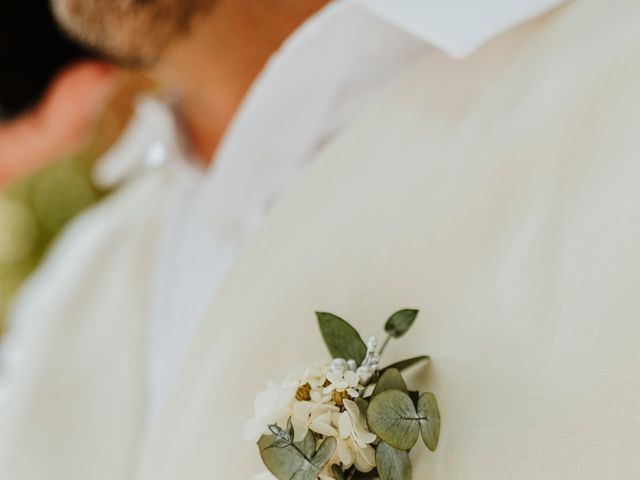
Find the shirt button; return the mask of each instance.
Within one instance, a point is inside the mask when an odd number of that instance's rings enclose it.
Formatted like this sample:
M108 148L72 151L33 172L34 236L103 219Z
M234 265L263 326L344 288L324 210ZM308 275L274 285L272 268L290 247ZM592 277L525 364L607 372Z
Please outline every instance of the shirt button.
M168 150L166 146L163 142L158 141L154 143L148 148L147 153L145 159L145 163L146 167L151 168L156 168L162 165L167 162L168 158Z

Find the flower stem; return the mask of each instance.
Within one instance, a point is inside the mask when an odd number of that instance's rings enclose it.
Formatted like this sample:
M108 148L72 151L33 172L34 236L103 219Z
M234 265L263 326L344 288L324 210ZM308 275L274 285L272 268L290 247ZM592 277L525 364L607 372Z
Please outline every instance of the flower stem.
M383 353L392 337L392 335L388 335L381 348L380 349L379 354L381 357Z

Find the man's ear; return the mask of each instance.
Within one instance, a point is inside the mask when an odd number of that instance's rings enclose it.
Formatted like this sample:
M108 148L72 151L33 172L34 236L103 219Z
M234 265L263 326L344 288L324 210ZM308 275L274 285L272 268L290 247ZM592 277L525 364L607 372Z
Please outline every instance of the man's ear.
M64 143L72 150L78 147L93 124L119 80L119 70L109 64L98 62L82 62L66 69L55 78L42 101L34 112L38 117L39 122L44 129L64 139Z

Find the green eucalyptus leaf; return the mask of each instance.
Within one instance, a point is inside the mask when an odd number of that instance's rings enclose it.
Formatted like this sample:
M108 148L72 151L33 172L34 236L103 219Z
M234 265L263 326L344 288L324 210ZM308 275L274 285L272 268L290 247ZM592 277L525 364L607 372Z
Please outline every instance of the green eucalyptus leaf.
M335 479L336 480L346 480L345 476L341 468L337 465L333 465L332 468L332 472Z
M302 441L294 443L304 454L306 458L311 459L315 453L316 447L316 438L312 431L309 431L306 436Z
M434 452L438 446L441 424L441 420L436 398L432 393L423 393L420 397L417 404L417 412L420 419L420 431L424 442L428 449Z
M312 459L312 463L320 468L324 467L326 463L330 460L334 453L336 449L337 445L337 441L335 437L327 437L322 443L315 454Z
M264 464L273 475L280 480L290 480L293 475L301 468L306 461L304 457L290 445L282 448L273 448L273 444L276 438L271 435L263 435L258 443L259 450Z
M290 438L293 439L295 435L294 429L291 416L288 420L287 423L287 433Z
M320 473L321 470L322 469L311 463L306 463L298 469L290 479L285 480L316 480Z
M392 447L384 442L381 442L376 449L376 463L379 475L381 480L411 480L412 476L412 465L408 453L403 450L399 450Z
M407 393L396 390L387 390L373 397L368 408L368 421L370 429L382 440L395 448L402 450L410 450L418 440L420 423L414 404Z
M316 480L322 469L330 459L335 451L337 444L335 437L329 437L323 441L318 449L310 460L303 459L302 463L296 471L286 480Z
M413 366L414 365L424 361L424 362L428 362L431 358L427 356L420 356L398 362L388 366L380 370L380 374L383 374L387 370L393 368L402 371Z
M390 317L385 326L385 332L395 338L402 337L410 328L418 315L419 311L414 309L404 309L395 313Z
M357 331L347 322L339 317L329 313L318 312L316 313L323 338L331 354L335 358L342 358L346 360L353 359L360 365L365 358L367 351L367 347Z
M387 390L397 390L408 393L408 390L405 382L399 370L395 369L388 369L379 377L372 395L373 397Z
M366 400L360 397L356 397L353 401L357 405L361 415L362 415L362 418L366 418L369 402Z

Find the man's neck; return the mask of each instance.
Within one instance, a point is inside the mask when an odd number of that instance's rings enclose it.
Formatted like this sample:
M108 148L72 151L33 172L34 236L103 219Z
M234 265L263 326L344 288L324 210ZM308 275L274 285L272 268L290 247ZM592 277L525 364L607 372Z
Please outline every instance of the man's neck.
M208 13L196 21L188 35L168 49L164 59L156 68L154 74L169 91L178 95L177 114L196 154L204 160L209 162L249 88L264 66L268 59L294 30L310 16L324 6L329 0L266 0L246 2L242 0L218 0L214 8Z

